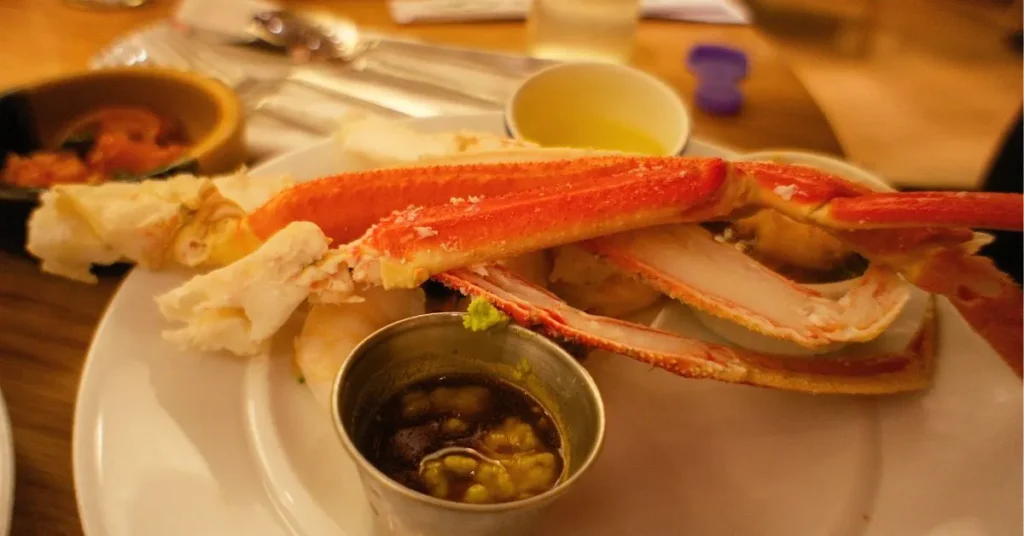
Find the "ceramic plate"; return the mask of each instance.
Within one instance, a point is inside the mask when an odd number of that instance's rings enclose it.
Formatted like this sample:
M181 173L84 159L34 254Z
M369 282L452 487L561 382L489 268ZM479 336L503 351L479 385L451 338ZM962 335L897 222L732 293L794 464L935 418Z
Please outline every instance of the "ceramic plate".
M14 499L13 495L15 482L14 455L14 447L10 421L8 416L2 391L0 391L0 535L8 534Z
M881 398L812 396L683 379L618 356L597 353L585 361L602 391L607 408L608 432L605 450L582 487L555 505L544 534L631 535L635 534L766 535L999 535L1020 533L1022 512L1021 473L1021 384L944 300L940 300L939 364L935 387L924 394ZM286 348L263 360L179 352L159 338L166 325L155 308L154 296L184 281L185 274L134 271L126 278L99 327L89 353L79 395L74 436L74 470L81 514L87 535L239 534L368 536L368 513L352 464L335 438L328 415L295 379ZM273 159L252 172L310 178L350 169L329 141ZM413 127L430 131L469 129L503 132L500 114L412 120ZM710 338L686 307L670 304L657 313L655 326ZM727 150L694 140L689 151L692 155L732 155Z

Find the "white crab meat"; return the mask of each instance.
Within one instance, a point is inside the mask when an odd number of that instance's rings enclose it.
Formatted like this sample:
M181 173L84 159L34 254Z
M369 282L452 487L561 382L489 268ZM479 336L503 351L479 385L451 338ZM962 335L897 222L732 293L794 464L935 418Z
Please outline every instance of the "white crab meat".
M93 264L106 265L122 261L132 262L148 269L158 269L175 264L192 267L210 263L230 262L256 246L240 226L246 212L265 203L271 196L293 185L289 178L254 179L243 174L209 178L186 175L136 182L109 182L97 185L59 185L43 193L39 207L28 221L27 250L42 260L42 269L47 272L90 283L97 281L89 271Z
M184 323L184 327L164 332L165 339L206 352L225 350L238 355L256 355L268 351L270 339L314 290L324 289L320 299L326 302L339 302L352 296L353 287L342 252L329 249L329 240L316 225L308 222L295 222L280 231L254 252L227 266L193 278L185 284L157 298L157 303L163 316L169 320Z
M167 251L178 231L211 193L213 186L208 179L182 175L165 180L136 183L106 183L102 185L59 185L42 194L40 207L31 215L28 224L27 250L41 260L44 271L87 282L95 282L96 278L89 271L91 264L110 264L123 260L129 260L147 268L159 268L164 265Z

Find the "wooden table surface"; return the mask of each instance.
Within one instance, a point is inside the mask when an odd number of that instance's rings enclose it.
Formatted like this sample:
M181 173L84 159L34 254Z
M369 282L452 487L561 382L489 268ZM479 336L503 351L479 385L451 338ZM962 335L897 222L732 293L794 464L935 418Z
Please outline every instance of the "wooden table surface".
M13 426L17 473L12 531L14 535L44 535L81 534L74 493L70 456L73 413L76 389L90 337L119 280L109 277L93 287L40 274L31 261L0 252L0 382ZM831 127L812 98L766 39L751 27L700 25L646 20L641 27L636 65L664 78L689 100L694 82L682 66L686 52L694 43L719 42L743 48L751 58L750 76L743 87L748 101L742 114L725 119L694 112L695 134L746 149L789 146L836 154L843 154ZM145 8L124 11L94 12L69 7L59 0L4 0L0 5L0 88L26 83L34 79L84 68L95 52L119 36L167 16L173 6L168 0L155 0ZM316 5L348 15L363 25L446 43L521 51L525 43L522 23L455 24L399 27L389 21L383 1L314 2L290 1L289 5Z

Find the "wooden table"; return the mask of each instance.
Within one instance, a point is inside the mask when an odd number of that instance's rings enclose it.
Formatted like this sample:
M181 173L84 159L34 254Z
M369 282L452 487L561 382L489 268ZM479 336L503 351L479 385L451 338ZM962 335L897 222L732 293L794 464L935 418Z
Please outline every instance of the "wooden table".
M91 334L119 281L107 278L94 287L40 274L31 261L0 252L0 382L14 428L17 474L12 534L81 534L74 496L70 457L72 420L76 388ZM713 26L650 21L641 25L637 65L666 79L689 99L694 83L683 67L685 53L697 42L720 42L743 48L751 58L750 76L744 87L748 101L742 114L729 118L711 117L695 111L695 134L746 149L789 146L842 155L841 148L826 118L796 77L757 30L747 27ZM0 88L86 67L88 60L102 47L119 36L167 16L172 6L165 0L158 0L144 9L110 12L91 12L68 7L57 0L3 0L0 7ZM347 0L343 2L287 2L291 5L317 5L344 13L366 26L413 35L429 40L485 48L524 49L523 24L504 23L399 27L389 21L383 2Z

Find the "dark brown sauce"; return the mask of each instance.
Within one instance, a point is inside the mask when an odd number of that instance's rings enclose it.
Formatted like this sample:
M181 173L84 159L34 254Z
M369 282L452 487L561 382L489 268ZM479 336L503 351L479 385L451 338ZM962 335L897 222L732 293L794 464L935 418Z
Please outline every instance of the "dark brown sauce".
M484 375L451 375L418 382L405 387L382 405L358 442L359 451L377 468L394 480L411 489L440 498L461 502L494 503L511 501L537 494L554 485L562 471L561 441L556 423L539 402L523 390L508 383ZM526 475L538 459L545 463L544 469L556 475L550 486L528 484ZM454 450L454 460L430 456L440 450L453 447L472 450ZM467 493L474 484L488 488L485 500L476 495L472 500ZM475 460L477 468L455 472L458 463L474 465L468 458ZM497 491L496 472L504 474L504 492ZM444 479L443 485L439 485L437 478ZM515 492L508 491L511 484Z

